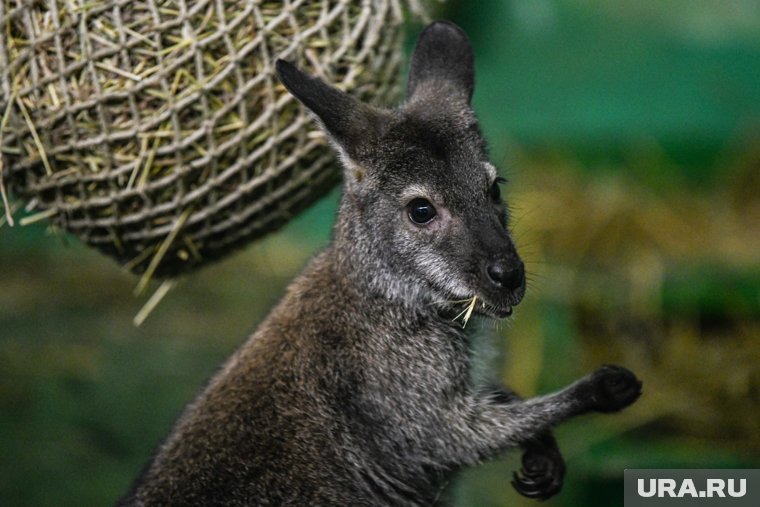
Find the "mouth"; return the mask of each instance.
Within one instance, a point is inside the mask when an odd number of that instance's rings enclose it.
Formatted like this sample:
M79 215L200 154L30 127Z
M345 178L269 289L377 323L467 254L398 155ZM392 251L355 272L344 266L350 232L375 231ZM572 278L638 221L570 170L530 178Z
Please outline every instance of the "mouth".
M491 318L502 319L509 317L513 314L513 305L493 305L481 300L481 302L478 306L478 313Z
M464 305L459 307L458 313L451 320L461 322L462 327L466 327L467 323L474 314L494 319L502 319L510 317L513 313L514 306L511 304L493 305L478 296L473 296L466 299L458 300L457 303Z
M514 291L503 291L473 290L469 291L461 290L461 286L460 290L450 291L440 288L437 299L441 304L442 316L450 320L457 322L464 327L473 315L499 320L508 318L512 316L515 308L521 301L524 295L524 287Z
M524 286L515 290L507 291L481 291L475 293L479 303L477 306L478 313L484 316L496 319L504 319L512 316L515 307L522 301L525 292Z

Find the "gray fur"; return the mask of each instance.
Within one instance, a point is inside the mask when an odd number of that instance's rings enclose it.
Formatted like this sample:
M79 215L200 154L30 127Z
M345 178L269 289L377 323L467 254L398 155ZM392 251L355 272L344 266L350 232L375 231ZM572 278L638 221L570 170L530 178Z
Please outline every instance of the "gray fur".
M514 484L526 496L550 496L560 488L565 466L549 432L557 424L583 412L620 410L637 399L641 385L628 370L606 366L555 394L522 401L507 390L472 383L472 338L453 317L464 305L450 302L478 296L477 313L488 318L507 315L523 296L522 265L508 230L506 206L492 191L495 175L469 101L472 93L472 53L466 37L455 25L438 21L423 31L414 54L407 102L394 111L374 109L280 61L277 70L288 89L315 113L341 154L345 168L345 186L331 244L308 265L254 334L227 362L185 412L120 505L148 506L183 505L431 505L440 500L441 490L453 473L516 446L525 448L525 468ZM421 227L410 221L408 203L415 197L426 197L439 211L432 223ZM498 284L488 270L494 263L514 274L507 287ZM552 486L540 481L546 475Z

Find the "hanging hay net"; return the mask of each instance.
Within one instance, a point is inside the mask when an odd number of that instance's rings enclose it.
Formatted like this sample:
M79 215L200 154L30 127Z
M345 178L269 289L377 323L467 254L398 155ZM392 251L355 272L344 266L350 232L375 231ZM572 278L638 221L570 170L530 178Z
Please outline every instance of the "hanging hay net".
M407 10L421 14L414 0L112 0L0 0L0 137L0 181L33 212L26 220L47 219L139 274L168 278L194 269L278 227L330 190L339 178L338 168L325 140L301 106L285 90L274 74L274 60L284 58L367 101L389 103L398 98L403 16Z

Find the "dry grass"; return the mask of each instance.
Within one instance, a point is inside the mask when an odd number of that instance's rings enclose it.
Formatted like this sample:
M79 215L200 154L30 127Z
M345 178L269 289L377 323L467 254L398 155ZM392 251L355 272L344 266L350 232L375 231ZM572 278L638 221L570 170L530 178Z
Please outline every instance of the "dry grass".
M465 328L471 317L475 308L477 300L477 296L471 296L473 297L469 300L462 301L461 303L468 302L467 306L458 314L451 320L455 321L461 318L462 320L462 328Z

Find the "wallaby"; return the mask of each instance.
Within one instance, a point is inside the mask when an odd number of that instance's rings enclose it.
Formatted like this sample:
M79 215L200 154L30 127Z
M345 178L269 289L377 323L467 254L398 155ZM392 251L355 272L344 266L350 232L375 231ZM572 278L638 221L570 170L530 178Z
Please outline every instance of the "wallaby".
M311 261L248 341L230 358L195 401L189 405L166 440L119 505L154 506L240 506L263 505L411 506L439 504L442 489L457 470L480 462L512 447L523 448L523 469L514 475L513 485L525 496L546 498L560 491L565 467L550 430L559 423L586 412L615 412L633 403L641 393L641 382L627 369L606 365L555 394L524 400L504 388L476 384L471 374L473 345L470 331L452 319L476 295L475 313L486 318L507 318L525 294L525 271L508 229L508 213L500 192L502 181L491 163L470 102L474 85L473 53L466 35L454 24L436 21L422 32L412 55L406 102L395 110L374 109L280 59L275 65L283 85L317 117L338 153L344 169L344 188L331 244Z

